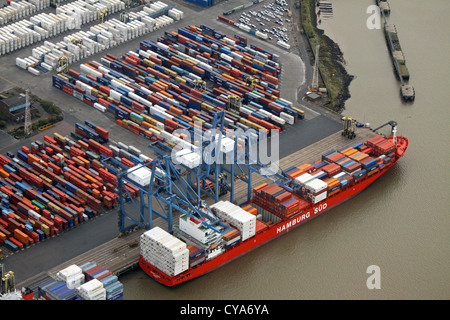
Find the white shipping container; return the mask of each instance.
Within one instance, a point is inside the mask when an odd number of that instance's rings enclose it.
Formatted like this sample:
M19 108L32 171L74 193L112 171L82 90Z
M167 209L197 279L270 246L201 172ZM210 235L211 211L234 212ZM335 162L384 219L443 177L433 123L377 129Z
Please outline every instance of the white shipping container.
M27 69L27 64L25 60L21 58L17 57L16 58L16 66L17 66L25 70Z
M282 112L280 114L280 118L284 119L288 124L293 125L294 123L294 117L292 115Z
M94 103L94 108L102 112L106 112L107 109L106 106L103 105L99 103Z

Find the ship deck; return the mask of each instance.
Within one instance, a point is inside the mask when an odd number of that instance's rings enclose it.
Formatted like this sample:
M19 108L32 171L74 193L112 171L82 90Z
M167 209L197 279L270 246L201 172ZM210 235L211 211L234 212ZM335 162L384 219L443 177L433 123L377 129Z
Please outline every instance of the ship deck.
M80 265L89 262L95 262L107 269L114 274L119 275L129 270L138 266L138 262L140 250L139 245L139 237L145 230L140 229L125 236L115 238L97 247L75 257L47 271L38 274L21 282L16 284L16 288L27 287L36 292L38 286L51 278L56 278L56 273L61 270L73 264ZM294 165L317 161L320 155L331 150L335 150L350 146L360 142L364 142L377 134L368 128L357 128L355 138L351 140L343 136L340 131L318 141L281 159L279 165L282 168L288 168ZM247 201L247 184L239 180L235 184L235 200L239 203ZM252 188L267 181L267 179L255 173L252 177ZM160 218L153 219L153 226L158 226L167 230L167 222ZM214 199L208 198L206 201L208 205L214 204ZM177 221L179 213L173 212L173 220ZM229 193L221 198L221 200L229 200Z

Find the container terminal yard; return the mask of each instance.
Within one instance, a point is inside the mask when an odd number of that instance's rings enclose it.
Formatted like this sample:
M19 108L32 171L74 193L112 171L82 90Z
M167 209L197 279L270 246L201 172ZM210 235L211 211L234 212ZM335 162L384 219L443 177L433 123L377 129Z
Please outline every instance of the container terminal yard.
M341 116L309 104L299 94L311 84L313 71L302 55L304 48L287 45L291 38L301 39L300 34L283 34L284 45L268 39L268 35L245 32L246 28L238 28L220 14L247 2L231 1L221 2L208 8L184 1L163 1L158 3L183 14L177 18L160 21L158 26L120 41L107 49L99 45L92 54L77 61L59 60L54 66L59 72L36 68L39 72L25 70L17 64L17 57L32 56L32 47L26 47L0 57L0 84L2 91L16 86L29 89L33 94L53 102L63 110L64 120L52 127L26 139L17 140L2 131L0 142L1 163L8 167L3 191L10 196L9 201L22 216L22 222L36 214L33 207L47 217L66 217L53 222L68 226L49 230L53 236L34 231L29 223L29 236L12 228L18 237L26 238L30 242L2 246L4 268L14 272L15 286L30 288L35 298L58 299L94 299L88 295L70 293L64 298L49 289L42 290L47 283L60 284L71 271L85 280L95 279L91 270L101 271L102 278L116 276L138 266L142 252L140 241L146 229L159 228L181 235L177 225L184 208L174 205L175 200L160 207L165 211L169 207L170 215L146 215L143 196L126 177L123 182L115 170L124 171L155 159L154 166L172 172L162 161L174 146L172 131L176 128L193 128L188 119L200 119L204 129L218 127L224 129L225 118L228 128L278 128L280 134L279 167L284 170L320 160L320 155L354 146L355 150L379 136L376 131L350 118L343 122ZM230 178L223 177L223 172L208 166L207 174L201 177L202 186L213 181L202 195L208 208L218 203L220 188L227 189L219 200L240 204L248 201L254 188L270 181L266 176L243 170L241 176L233 171ZM57 155L59 147L61 156L46 157L47 162L64 161L67 166L56 167L48 165L59 178L47 180L49 173L33 155L43 155L39 148ZM212 52L213 45L201 48L194 43L207 39L207 30L217 39L222 38L221 51ZM121 85L113 82L120 74L126 79L134 79L134 96ZM144 7L151 8L152 2L111 14L108 19L122 19L125 11L142 12ZM240 106L233 105L238 111L224 115L235 100L225 98L229 92L246 99ZM387 164L383 159L395 149L391 148L377 154L376 170ZM19 206L21 200L12 200L19 191L38 200ZM295 11L295 3L275 1L273 5ZM252 5L248 10L269 10L268 1ZM74 31L69 30L47 40L55 44ZM189 177L197 172L188 165L183 165L181 175ZM230 123L233 114L242 117L247 126L236 126L236 122ZM76 203L81 199L87 204L83 213L76 213ZM100 22L95 19L80 27L84 31ZM6 215L9 220L15 212L3 202ZM81 177L91 173L90 190ZM268 114L262 106L279 108L278 112ZM248 55L229 50L238 44ZM88 91L97 96L95 102L84 97ZM104 293L103 298L119 299L123 296ZM52 208L47 202L57 203L64 213ZM123 193L116 192L124 182L128 185ZM158 99L147 106L141 98L152 99ZM173 191L172 198L179 199L184 195ZM226 62L209 65L211 58ZM247 69L237 59L250 61ZM396 122L387 122L395 134ZM180 118L182 109L193 113ZM265 52L263 63L254 60ZM290 14L283 23L292 23ZM238 69L253 72L251 77ZM136 228L138 219L145 228ZM197 190L190 200L197 201ZM196 209L187 204L190 214ZM39 200L48 204L39 208ZM83 97L77 99L75 90ZM119 110L118 105L127 106ZM156 91L159 95L147 92Z

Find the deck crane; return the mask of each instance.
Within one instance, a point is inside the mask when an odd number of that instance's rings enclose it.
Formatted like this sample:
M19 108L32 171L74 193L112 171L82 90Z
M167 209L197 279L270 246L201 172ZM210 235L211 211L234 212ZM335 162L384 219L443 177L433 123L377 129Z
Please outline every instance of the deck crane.
M392 120L388 122L374 129L373 128L373 132L377 132L380 129L388 125L392 126L391 127L391 132L393 139L393 143L396 144L397 130L397 125L398 125L396 121Z

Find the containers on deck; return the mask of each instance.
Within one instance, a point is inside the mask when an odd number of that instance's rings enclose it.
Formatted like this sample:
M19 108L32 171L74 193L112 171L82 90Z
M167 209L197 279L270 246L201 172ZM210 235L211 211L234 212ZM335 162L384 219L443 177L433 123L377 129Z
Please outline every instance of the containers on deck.
M155 227L150 230L142 234L140 240L140 248L143 259L150 263L160 270L169 275L174 276L187 270L189 266L189 250L184 242L175 237L169 233L158 227Z

